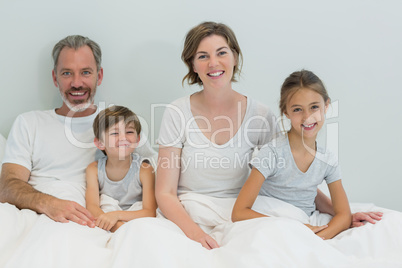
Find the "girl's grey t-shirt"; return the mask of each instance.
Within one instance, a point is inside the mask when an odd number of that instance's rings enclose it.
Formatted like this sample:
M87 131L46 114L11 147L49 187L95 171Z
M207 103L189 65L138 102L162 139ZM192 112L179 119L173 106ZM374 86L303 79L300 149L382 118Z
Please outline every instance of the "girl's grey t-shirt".
M329 184L342 178L340 172L337 159L334 154L324 148L317 146L316 156L307 171L304 173L300 171L295 162L291 151L287 135L276 138L261 149L257 156L250 161L250 167L256 168L266 179L262 186L259 194L265 196L276 198L291 204L301 209L309 216L315 211L315 198L317 194L317 187L324 179Z

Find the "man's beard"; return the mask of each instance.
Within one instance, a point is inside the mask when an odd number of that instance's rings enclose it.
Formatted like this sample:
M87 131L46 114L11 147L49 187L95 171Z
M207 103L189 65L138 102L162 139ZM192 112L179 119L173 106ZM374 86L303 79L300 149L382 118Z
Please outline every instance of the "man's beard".
M88 87L87 91L90 95L87 101L77 104L71 103L65 95L61 90L59 91L63 101L72 112L83 112L93 104L96 90L96 85L93 91L91 91Z

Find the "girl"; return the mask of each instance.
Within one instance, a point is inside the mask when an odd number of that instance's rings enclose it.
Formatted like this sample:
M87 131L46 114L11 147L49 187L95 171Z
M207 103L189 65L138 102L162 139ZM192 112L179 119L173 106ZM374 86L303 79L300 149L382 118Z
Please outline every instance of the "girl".
M315 74L309 71L303 70L291 74L282 85L280 103L281 115L285 114L291 123L291 129L287 134L274 140L262 148L258 155L250 163L252 170L248 179L240 192L232 212L232 220L237 221L266 216L251 209L258 195L276 198L291 204L301 209L309 216L316 210L315 199L317 192L317 186L325 179L328 185L333 205L334 216L327 226L314 226L306 225L322 238L329 239L333 237L350 226L352 219L348 201L341 182L339 168L333 155L317 146L316 139L318 133L324 123L324 117L330 102L330 99L322 82Z

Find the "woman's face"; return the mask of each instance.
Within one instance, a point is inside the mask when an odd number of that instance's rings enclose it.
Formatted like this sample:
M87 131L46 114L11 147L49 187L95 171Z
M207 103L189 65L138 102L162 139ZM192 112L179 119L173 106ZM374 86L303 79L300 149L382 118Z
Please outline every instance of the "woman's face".
M233 75L233 71L234 67L237 63L234 54L227 43L224 37L217 35L212 35L204 38L200 43L194 57L193 66L194 72L197 73L203 83L204 88L222 88L231 87L231 82Z

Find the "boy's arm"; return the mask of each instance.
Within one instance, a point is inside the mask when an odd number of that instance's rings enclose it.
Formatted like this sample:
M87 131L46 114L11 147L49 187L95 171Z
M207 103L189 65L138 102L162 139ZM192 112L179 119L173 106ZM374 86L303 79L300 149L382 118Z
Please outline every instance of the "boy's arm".
M104 214L100 207L99 192L98 171L97 164L97 160L89 165L88 166L86 170L86 195L85 193L86 205L87 209L91 212L94 217L97 218L102 214Z
M157 204L155 194L155 173L154 169L151 164L149 164L145 162L143 162L141 166L140 173L140 178L142 185L142 201L144 213L149 217L155 217L156 215Z
M143 190L142 197L142 201L143 209L136 211L114 211L102 214L97 217L96 225L101 228L106 230L115 231L125 222L138 218L147 217L156 217L156 210L157 206L155 196L155 177L153 167L149 164L144 162L141 166L139 175Z
M93 221L93 217L89 211L74 201L64 200L55 197L38 191L31 186L28 182L30 175L30 171L26 168L20 165L11 163L6 163L2 165L2 170L0 178L0 202L13 204L20 209L30 209L38 213L46 214L50 218L58 222L66 222L73 221L79 224L91 227L95 227Z

